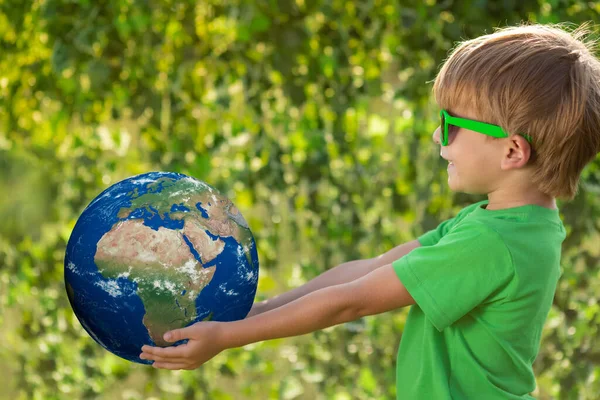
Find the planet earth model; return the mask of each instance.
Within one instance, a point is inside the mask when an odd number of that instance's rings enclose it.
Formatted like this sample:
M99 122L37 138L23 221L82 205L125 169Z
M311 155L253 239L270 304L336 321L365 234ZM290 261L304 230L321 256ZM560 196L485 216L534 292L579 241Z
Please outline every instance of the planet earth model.
M142 344L168 346L162 337L165 332L205 320L231 321L245 318L253 303L257 288L259 267L255 241L246 221L232 202L206 183L181 174L165 172L152 172L128 178L109 187L94 199L83 212L76 223L67 245L64 274L66 290L72 307L81 324L91 337L107 350L127 360L147 364L151 361L139 359Z

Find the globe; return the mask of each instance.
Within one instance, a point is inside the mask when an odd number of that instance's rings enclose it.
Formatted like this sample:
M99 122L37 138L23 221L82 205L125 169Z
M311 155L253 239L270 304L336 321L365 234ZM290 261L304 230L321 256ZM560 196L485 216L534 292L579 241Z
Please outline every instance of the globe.
M182 174L166 172L152 172L131 177L109 187L96 197L85 209L76 222L67 245L64 264L65 287L73 310L84 329L101 346L118 356L137 363L151 363L139 358L142 345L170 346L162 337L165 332L205 320L231 321L245 318L253 303L257 287L259 266L255 241L246 221L232 202L206 183Z

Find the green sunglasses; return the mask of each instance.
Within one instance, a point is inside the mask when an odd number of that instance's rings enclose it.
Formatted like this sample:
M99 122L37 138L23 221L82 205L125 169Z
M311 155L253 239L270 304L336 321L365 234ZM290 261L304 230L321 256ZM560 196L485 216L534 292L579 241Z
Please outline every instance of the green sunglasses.
M498 138L505 138L509 136L500 126L463 118L451 116L446 110L441 110L440 114L441 122L441 143L444 147L448 145L448 129L449 125L467 129L490 136ZM531 144L532 142L531 137L527 134L520 134Z

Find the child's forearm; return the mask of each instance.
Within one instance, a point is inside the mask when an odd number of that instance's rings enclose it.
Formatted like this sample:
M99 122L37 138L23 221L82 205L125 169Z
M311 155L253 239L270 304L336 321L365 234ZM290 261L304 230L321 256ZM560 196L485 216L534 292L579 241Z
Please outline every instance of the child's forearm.
M389 264L375 270L363 277L348 283L336 285L317 290L283 306L248 319L222 323L215 328L219 332L208 336L206 340L215 339L216 347L229 348L238 347L259 341L300 335L357 319L369 315L374 315L416 303L399 279L392 265Z
M353 294L348 285L336 285L315 291L277 309L269 311L250 319L225 323L227 328L222 330L222 342L225 348L239 347L247 344L270 339L281 338L305 334L310 332L353 320L361 317Z
M372 271L373 265L371 258L364 260L357 260L344 263L337 266L325 272L303 285L264 301L254 304L248 316L249 317L277 308L315 291L327 287L349 282L359 278Z
M416 239L398 246L375 258L369 259L352 261L341 264L323 273L302 286L296 288L267 300L254 304L248 315L248 318L259 314L282 306L301 297L320 289L331 286L350 282L366 275L372 271L384 265L389 264L407 254L414 249L421 245Z

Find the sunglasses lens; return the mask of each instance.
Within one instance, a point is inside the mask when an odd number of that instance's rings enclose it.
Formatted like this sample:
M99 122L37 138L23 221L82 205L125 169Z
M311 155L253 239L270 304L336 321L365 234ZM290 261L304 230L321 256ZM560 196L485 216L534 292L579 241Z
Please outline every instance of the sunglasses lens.
M443 113L441 115L441 123L440 127L441 131L441 139L442 145L447 145L447 127L445 123L445 117Z

